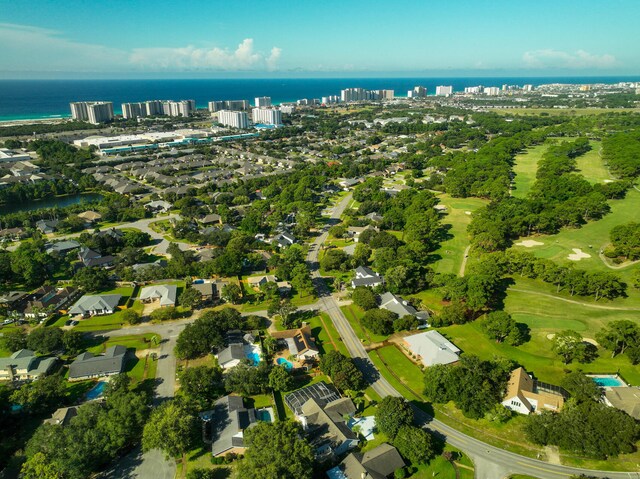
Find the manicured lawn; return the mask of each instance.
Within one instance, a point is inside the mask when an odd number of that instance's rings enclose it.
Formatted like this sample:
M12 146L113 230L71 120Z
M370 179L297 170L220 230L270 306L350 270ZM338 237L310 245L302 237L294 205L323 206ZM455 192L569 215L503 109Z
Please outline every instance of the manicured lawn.
M203 444L187 453L186 471L183 471L184 466L181 460L177 460L177 468L176 477L185 477L188 472L194 469L211 469L216 471L215 475L215 479L224 479L232 477L233 465L228 465L214 466L211 461L212 457L211 450L209 446Z
M640 192L631 188L624 199L609 201L611 212L598 221L593 221L577 229L563 229L560 233L553 235L538 235L526 238L522 238L515 243L529 239L544 243L543 245L526 248L522 246L513 246L513 248L530 252L539 257L546 258L562 264L572 263L580 269L613 272L621 276L627 284L632 285L631 275L637 266L633 266L617 270L613 270L607 267L598 256L598 251L609 243L609 231L617 225L638 220L638 211L640 211ZM633 305L640 305L640 292L630 287L628 293L630 298L619 301ZM592 256L576 262L569 261L568 256L575 247Z
M347 349L334 326L329 316L325 313L320 313L320 316L315 316L308 320L309 326L311 327L312 333L320 350L321 354L337 349L344 354L348 355Z
M396 345L389 345L370 352L369 355L376 365L380 364L383 368L391 371L396 381L404 385L399 391L405 393L409 387L413 396L419 399L423 399L422 394L424 387L423 373L419 366L415 365Z
M536 180L536 175L538 162L549 147L551 143L546 143L528 148L525 152L516 155L513 169L515 176L514 183L515 183L512 195L519 198L525 198L528 194L533 184Z
M113 314L104 316L96 316L80 320L80 322L74 329L82 332L108 330L120 329L124 323L122 316L122 311L119 311ZM131 309L140 313L142 312L144 305L138 301L135 301Z
M122 345L129 349L134 349L139 350L155 348L161 339L161 337L153 332L144 334L124 336L109 338L108 340L101 344L88 348L88 351L97 354L104 353L107 348L116 345ZM155 344L151 341L154 337L158 340Z
M576 158L578 172L584 176L590 183L601 183L612 178L606 168L603 160L600 155L601 142L591 140L590 144L592 148L589 152Z
M456 475L455 470L452 464L439 455L430 461L429 464L417 466L416 471L408 477L412 479L431 479L435 477L442 479L456 479ZM458 466L459 475L459 479L474 479L474 470ZM458 455L461 455L461 451L446 445L445 450L453 452ZM466 466L468 460L464 462ZM464 463L456 460L455 462Z
M441 205L448 207L441 222L446 229L446 239L440 243L440 247L433 253L433 257L437 259L433 266L437 273L449 273L458 274L464 257L464 252L469 243L469 239L466 231L472 217L468 212L472 213L479 208L487 204L487 201L475 198L453 198L446 194L439 194L438 197Z

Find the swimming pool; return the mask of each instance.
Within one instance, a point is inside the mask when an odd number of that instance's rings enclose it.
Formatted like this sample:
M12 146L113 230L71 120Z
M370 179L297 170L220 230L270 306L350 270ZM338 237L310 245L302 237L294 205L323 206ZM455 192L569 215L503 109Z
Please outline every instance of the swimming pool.
M259 421L266 422L273 422L273 409L271 408L264 408L256 410L256 416Z
M627 385L619 378L616 376L612 375L610 376L606 376L590 377L598 386L605 387L623 387Z
M86 399L89 400L93 400L97 399L102 396L106 383L105 381L100 381L90 390L86 393Z
M293 368L293 363L292 363L284 358L281 357L276 360L276 362L278 365L285 366L283 367L287 370L292 370Z
M250 360L252 365L256 366L260 363L261 359L261 349L259 345L255 344L245 345L244 350L245 348L245 353L246 357Z

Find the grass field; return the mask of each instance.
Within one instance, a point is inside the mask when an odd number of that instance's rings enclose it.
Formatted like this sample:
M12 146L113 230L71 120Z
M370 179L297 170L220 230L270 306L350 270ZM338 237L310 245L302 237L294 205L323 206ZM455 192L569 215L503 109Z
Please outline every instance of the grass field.
M308 322L321 354L325 354L325 353L336 349L349 357L346 347L342 341L330 318L326 313L322 312L319 316L312 317Z
M469 239L466 231L467 227L471 220L471 215L465 212L473 212L479 208L486 205L487 201L476 198L453 198L446 194L439 194L438 197L441 204L447 207L442 223L447 229L447 239L441 242L439 247L433 254L437 260L433 266L436 272L458 274L464 257L464 252L469 244Z
M576 159L578 172L584 176L590 183L601 183L612 178L611 177L600 155L601 142L592 140L590 143L592 149L585 154L580 156Z
M539 161L550 145L548 143L530 147L524 152L516 155L513 169L515 176L514 183L515 183L512 195L519 198L525 198L528 194L532 186L536 179L537 166Z
M388 336L378 334L374 333L362 326L360 320L364 314L364 311L358 306L351 304L352 305L342 306L340 308L351 325L361 342L366 345L373 343L381 342L386 340Z
M459 475L456 475L456 471L451 463L447 461L440 455L431 460L428 464L418 466L413 474L407 477L411 479L430 479L434 477L441 479L474 479L474 474L473 465L470 460L457 449L446 445L445 450L454 453L455 460Z
M640 191L631 188L623 200L610 200L611 212L598 221L591 222L578 229L563 229L560 233L553 235L539 235L521 239L516 242L531 239L545 244L528 248L517 246L513 247L528 251L542 258L547 258L559 263L569 263L568 256L574 248L578 248L592 257L575 262L578 268L589 270L608 271L614 271L621 276L626 283L632 284L631 277L633 270L639 267L638 265L616 270L609 269L598 256L599 249L609 244L609 231L617 225L638 220L638 211L640 211ZM629 298L615 301L631 305L640 305L640 295L636 289L629 288Z
M527 116L538 116L542 114L546 114L552 116L578 116L604 114L631 112L638 111L638 109L622 108L568 108L564 109L554 108L517 108L503 109L497 108L490 111L506 116L522 115Z

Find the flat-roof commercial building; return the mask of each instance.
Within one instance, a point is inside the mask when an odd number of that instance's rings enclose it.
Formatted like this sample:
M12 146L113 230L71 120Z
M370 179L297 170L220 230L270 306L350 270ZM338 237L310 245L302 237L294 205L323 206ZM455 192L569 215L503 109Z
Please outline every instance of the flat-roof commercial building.
M218 122L223 125L239 129L244 129L249 128L249 121L247 113L243 111L237 111L221 110L217 112Z

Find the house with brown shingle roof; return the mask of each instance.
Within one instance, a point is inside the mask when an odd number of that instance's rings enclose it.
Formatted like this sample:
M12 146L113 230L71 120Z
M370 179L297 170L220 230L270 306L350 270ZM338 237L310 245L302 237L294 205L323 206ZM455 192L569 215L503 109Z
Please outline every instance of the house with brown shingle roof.
M564 396L559 392L554 391L549 387L545 387L540 383L532 378L521 366L512 372L508 382L506 394L503 399L502 404L509 409L522 414L540 413L544 410L559 411L562 409L564 402Z
M271 333L275 339L282 340L286 343L291 355L294 355L299 360L303 361L316 359L319 355L319 351L311 332L310 326L306 325L299 329L280 331Z

